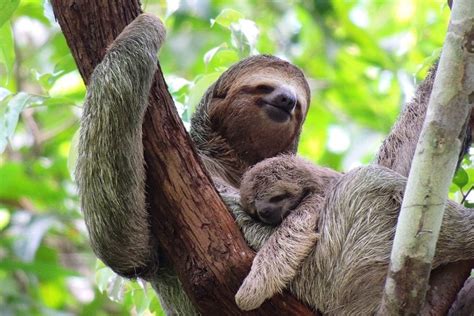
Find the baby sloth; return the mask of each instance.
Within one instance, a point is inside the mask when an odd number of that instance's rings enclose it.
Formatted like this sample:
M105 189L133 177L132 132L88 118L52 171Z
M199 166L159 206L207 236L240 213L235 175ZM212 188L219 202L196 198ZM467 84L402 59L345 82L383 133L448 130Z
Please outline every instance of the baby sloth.
M371 315L377 312L383 291L398 216L407 178L387 168L376 165L357 168L344 174L320 167L295 156L283 155L260 162L244 175L241 185L241 203L248 213L272 224L287 216L262 245L255 258L250 272L236 295L236 302L242 310L250 310L256 308L269 298L289 285L289 290L301 300L328 315ZM474 258L474 212L448 200L438 241L432 269L449 262Z
M338 179L341 174L333 170L315 165L306 160L289 155L282 155L276 159L271 158L262 163L256 165L250 170L244 174L240 189L242 206L248 214L264 223L272 225L280 224L285 217L293 210L307 200L322 197L328 186L336 179Z
M237 305L244 310L250 310L259 307L265 300L282 291L295 276L303 261L314 247L320 236L317 225L326 192L330 192L332 185L343 175L333 170L319 166L293 155L281 155L274 158L267 159L257 164L245 173L242 179L240 190L241 204L243 209L251 216L266 224L275 225L281 223L285 217L290 216L272 234L260 249L254 259L251 271L244 281L236 296Z

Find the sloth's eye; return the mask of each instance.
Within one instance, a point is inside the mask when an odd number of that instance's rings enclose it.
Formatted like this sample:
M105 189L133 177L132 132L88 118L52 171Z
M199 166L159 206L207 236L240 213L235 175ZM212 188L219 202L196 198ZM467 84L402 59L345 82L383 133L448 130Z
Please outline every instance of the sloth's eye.
M255 86L255 92L258 93L266 94L270 93L274 91L274 88L268 85L262 84Z
M271 198L269 200L270 203L277 203L281 201L290 197L290 194L286 193L285 193L278 195Z
M222 91L218 92L216 90L212 96L212 98L223 99L225 99L227 95L227 91Z

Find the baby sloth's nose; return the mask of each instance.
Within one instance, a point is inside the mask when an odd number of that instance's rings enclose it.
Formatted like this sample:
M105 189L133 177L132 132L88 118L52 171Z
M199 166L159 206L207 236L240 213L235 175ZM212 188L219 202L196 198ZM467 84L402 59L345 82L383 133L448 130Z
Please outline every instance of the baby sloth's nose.
M295 107L297 102L296 95L293 91L285 87L277 87L265 98L268 103L286 112L291 113Z
M283 219L282 214L282 209L278 207L267 206L263 208L258 210L258 216L262 222L272 225L276 225L280 223L281 223L282 219Z

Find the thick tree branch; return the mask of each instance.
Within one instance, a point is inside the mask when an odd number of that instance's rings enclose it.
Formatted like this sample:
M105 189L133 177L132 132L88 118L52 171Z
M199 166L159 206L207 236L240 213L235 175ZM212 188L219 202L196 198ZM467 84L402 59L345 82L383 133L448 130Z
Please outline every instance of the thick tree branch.
M474 51L473 47L474 33L474 3L469 0L457 0L454 4L449 27L431 95L426 118L413 161L397 226L392 252L390 266L380 313L384 315L419 314L423 304L428 286L428 280L450 184L454 173L473 102L474 80Z
M150 92L149 107L143 127L149 201L153 232L165 254L174 267L189 296L197 308L205 315L238 315L242 314L263 315L311 315L311 311L290 296L276 297L253 313L245 313L239 310L234 302L234 296L245 275L249 271L253 253L247 246L233 220L209 179L176 112L172 99L168 91L160 69L155 75L155 82ZM107 47L121 31L130 22L141 12L139 0L119 0L115 1L95 0L52 0L53 9L86 84L94 68L101 61Z

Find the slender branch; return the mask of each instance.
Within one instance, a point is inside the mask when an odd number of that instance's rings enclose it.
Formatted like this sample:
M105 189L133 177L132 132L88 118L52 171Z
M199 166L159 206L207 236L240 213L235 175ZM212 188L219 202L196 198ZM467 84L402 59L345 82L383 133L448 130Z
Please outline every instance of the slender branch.
M463 195L462 201L459 203L464 204L467 199L474 188L474 186L470 186L472 187L464 194Z
M454 173L473 102L474 90L474 3L470 0L457 0L454 4L449 27L429 103L427 115L412 164L398 222L380 314L385 315L414 315L420 312L425 299L431 267L450 184Z
M159 68L155 75L155 81L150 92L148 111L143 125L145 156L147 168L147 194L150 214L152 218L152 230L159 242L161 249L173 265L186 292L200 312L204 315L274 315L278 314L291 315L312 315L311 311L288 295L276 297L253 313L245 313L239 310L234 301L234 296L245 275L248 273L254 253L248 248L233 220L205 172L177 113ZM114 1L98 0L51 0L53 9L83 78L87 82L94 68L101 60L107 47L128 23L129 23L141 12L138 0L118 0Z

